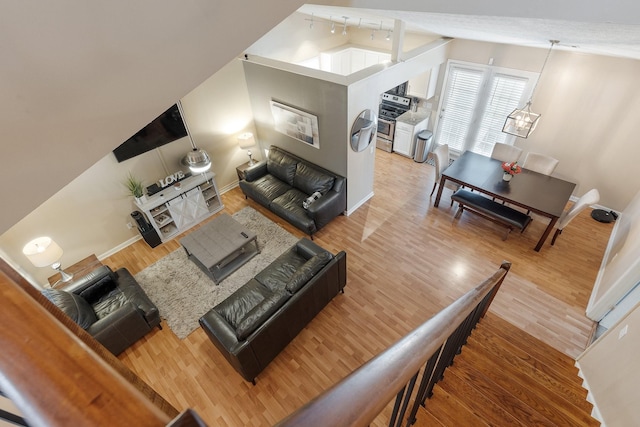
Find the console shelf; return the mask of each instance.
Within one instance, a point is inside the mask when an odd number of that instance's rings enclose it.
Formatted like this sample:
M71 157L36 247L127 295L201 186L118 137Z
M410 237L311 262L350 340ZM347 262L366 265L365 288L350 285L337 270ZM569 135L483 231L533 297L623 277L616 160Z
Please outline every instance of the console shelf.
M223 207L214 178L215 174L209 172L189 177L181 181L178 189L173 186L167 187L150 197L144 202L135 202L139 209L143 212L158 234L163 242L170 240L177 235L199 223L213 214L220 211Z

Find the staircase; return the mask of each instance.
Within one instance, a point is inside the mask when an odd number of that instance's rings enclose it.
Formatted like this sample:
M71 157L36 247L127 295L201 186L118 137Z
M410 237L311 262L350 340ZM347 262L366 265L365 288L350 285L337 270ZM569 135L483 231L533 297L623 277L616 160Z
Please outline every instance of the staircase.
M477 326L451 367L446 371L443 379L435 386L433 395L419 411L414 426L574 426L600 426L599 422L590 416L592 407L586 400L587 391L583 389L574 360L514 326L492 313L488 313Z

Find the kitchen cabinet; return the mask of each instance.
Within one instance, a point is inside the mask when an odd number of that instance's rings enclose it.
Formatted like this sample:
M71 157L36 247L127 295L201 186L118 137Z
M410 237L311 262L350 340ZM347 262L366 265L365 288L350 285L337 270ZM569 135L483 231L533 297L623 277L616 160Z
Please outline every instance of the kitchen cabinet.
M407 112L397 117L395 126L395 130L393 144L393 151L408 157L413 157L415 149L417 134L426 129L428 124L429 114L420 112Z
M433 68L414 77L408 80L407 96L413 96L425 99L428 99L434 96L436 88L439 71L439 66L434 66Z
M402 123L396 122L396 126L395 131L393 145L393 150L398 153L409 157L412 156L412 126Z

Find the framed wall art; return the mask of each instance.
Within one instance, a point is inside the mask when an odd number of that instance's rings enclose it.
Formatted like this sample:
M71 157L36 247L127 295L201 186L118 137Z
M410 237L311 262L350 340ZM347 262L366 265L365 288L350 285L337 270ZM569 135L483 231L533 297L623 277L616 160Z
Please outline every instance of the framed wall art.
M315 148L319 149L319 136L317 116L305 112L293 107L285 105L275 101L270 101L271 109L274 120L274 124L275 130L309 145Z

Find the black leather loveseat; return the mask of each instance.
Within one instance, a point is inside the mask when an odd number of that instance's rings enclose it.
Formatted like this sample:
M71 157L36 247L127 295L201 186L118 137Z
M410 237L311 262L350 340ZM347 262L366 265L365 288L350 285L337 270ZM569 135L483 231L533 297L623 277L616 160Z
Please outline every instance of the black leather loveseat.
M346 253L342 251L334 255L307 239L302 239L280 256L243 286L199 319L199 323L213 343L229 362L243 378L255 384L255 378L339 292L343 291L346 281Z
M266 207L295 226L311 236L337 216L345 212L346 208L346 178L321 168L282 149L271 145L267 160L245 171L245 179L240 181L239 185L244 194ZM305 208L303 203L317 191L322 196Z
M73 282L61 288L43 290L43 294L53 303L95 338L99 342L115 355L119 354L149 332L156 326L160 327L160 318L158 310L128 270L121 268L114 272L107 266L100 266L81 278L74 278Z

